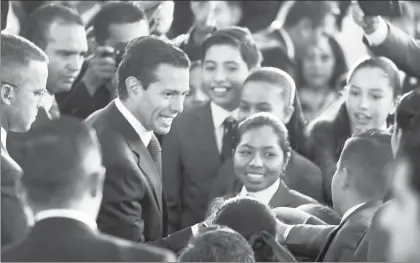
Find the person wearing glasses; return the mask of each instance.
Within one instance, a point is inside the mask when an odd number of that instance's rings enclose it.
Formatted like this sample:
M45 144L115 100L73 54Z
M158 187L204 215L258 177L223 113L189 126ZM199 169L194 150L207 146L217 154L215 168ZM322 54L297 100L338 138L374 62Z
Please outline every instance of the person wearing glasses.
M25 234L28 224L23 205L18 193L18 181L21 175L21 170L19 166L10 156L6 147L6 140L8 131L19 132L27 132L36 118L42 97L46 90L46 86L48 75L48 58L44 52L31 42L21 37L1 32L1 67L0 71L1 89L1 198L1 243L2 247L20 238Z

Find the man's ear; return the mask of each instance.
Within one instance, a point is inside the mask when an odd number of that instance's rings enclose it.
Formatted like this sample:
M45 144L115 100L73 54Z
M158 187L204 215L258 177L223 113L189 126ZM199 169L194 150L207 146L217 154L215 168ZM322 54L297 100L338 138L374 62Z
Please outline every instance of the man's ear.
M348 189L350 186L351 181L350 180L350 172L348 168L343 168L341 172L342 174L342 185L343 189Z
M284 124L286 125L290 120L294 112L294 107L295 106L291 105L287 107L286 106L284 113L285 113L284 116Z
M141 83L137 78L131 76L127 78L126 77L125 83L127 90L128 94L133 97L141 96L143 89L143 87Z
M14 91L13 87L7 84L2 84L1 87L0 96L1 94L1 101L6 105L11 105L14 99Z
M302 36L306 38L310 37L312 33L313 29L313 27L311 23L310 19L306 18L303 18L298 24L299 31L300 31Z

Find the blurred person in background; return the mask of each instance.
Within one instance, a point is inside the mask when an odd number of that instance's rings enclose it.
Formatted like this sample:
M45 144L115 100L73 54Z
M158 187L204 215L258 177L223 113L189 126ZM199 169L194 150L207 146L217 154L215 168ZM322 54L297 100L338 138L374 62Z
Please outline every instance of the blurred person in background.
M189 79L190 86L190 90L186 97L184 101L184 108L187 109L197 106L205 104L209 99L205 92L203 88L202 71L202 66L200 61L196 61L191 64L190 71L190 81Z
M94 38L93 47L94 53L92 57L86 60L81 71L70 92L62 95L57 98L62 113L74 116L83 119L95 111L104 107L117 95L116 78L116 73L117 67L122 58L126 46L128 42L137 37L150 35L149 26L147 18L143 10L131 2L111 2L105 4L95 17L93 21L93 32Z
M56 96L61 93L66 93L70 91L74 82L81 71L84 60L84 56L87 51L87 44L86 33L83 22L77 12L65 6L56 4L52 4L39 7L29 15L22 26L21 35L30 40L43 49L49 58L49 73L47 85L48 95L44 100L44 110L39 114L37 122L41 123L47 120L60 117L60 106Z
M298 74L297 83L298 95L302 106L302 110L306 120L311 121L320 116L323 112L326 109L340 97L340 92L338 85L341 76L347 72L347 66L343 50L340 45L334 37L330 35L323 35L318 41L309 45L307 50L303 56L298 61Z

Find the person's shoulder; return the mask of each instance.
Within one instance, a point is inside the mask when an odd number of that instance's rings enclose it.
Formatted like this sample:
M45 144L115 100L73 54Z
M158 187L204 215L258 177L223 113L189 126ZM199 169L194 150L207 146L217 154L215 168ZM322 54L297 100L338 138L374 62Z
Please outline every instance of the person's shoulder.
M137 243L116 237L104 234L101 234L99 237L102 242L106 243L115 247L115 249L119 251L124 259L130 261L137 261L146 262L146 261L168 262L175 261L177 256L170 251L165 249L150 245L142 243Z
M308 204L318 204L319 202L313 198L299 192L295 190L291 189L290 188L289 192L293 197L294 198L296 203L294 206L297 207L301 205Z
M174 128L175 129L183 129L188 128L188 124L196 123L195 122L196 120L200 120L205 117L205 115L206 111L210 108L208 104L203 104L205 105L198 105L191 108L189 108L185 110L174 119L171 130Z

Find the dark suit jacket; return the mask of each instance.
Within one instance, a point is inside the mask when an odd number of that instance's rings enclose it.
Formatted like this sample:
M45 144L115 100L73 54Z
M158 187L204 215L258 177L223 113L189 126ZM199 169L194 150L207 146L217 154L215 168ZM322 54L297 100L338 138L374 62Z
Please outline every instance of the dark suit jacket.
M381 204L377 202L369 202L360 207L353 212L345 220L340 223L338 232L326 248L325 256L320 260L324 262L333 262L337 261L341 262L350 261L360 261L356 256L357 248L366 230L370 225L373 215ZM302 255L315 259L324 247L328 238L328 236L336 226L332 225L296 225L291 230L287 237L286 243L291 252L295 254Z
M388 256L389 242L390 236L389 238L388 232L379 225L379 216L384 209L384 207L389 203L385 203L377 210L373 216L371 224L366 230L364 235L355 253L356 257L361 262L389 262Z
M291 158L286 169L284 178L282 178L286 185L292 189L315 199L320 203L324 202L323 196L322 175L320 169L310 161L293 150L292 151ZM211 195L211 199L228 194L233 184L237 179L234 173L233 163L233 159L228 159L221 167L218 172L217 178L214 184Z
M174 120L171 130L163 139L163 151L162 155L163 165L163 181L164 191L167 197L169 213L169 226L171 232L193 225L204 220L206 209L210 199L210 192L213 186L219 168L221 164L221 158L217 146L210 103L206 104L184 112Z
M2 262L46 262L50 261L61 262L155 262L176 261L175 255L171 252L144 244L138 244L115 237L102 234L91 229L83 223L69 218L61 218L55 217L42 220L36 223L27 237L22 242L6 248L2 249L1 258Z
M20 199L19 192L19 182L22 175L22 171L18 164L10 157L3 145L1 145L1 219L1 247L20 240L26 235L28 227L28 223L26 215L24 211L22 200Z
M278 189L274 195L269 203L270 208L282 207L286 207L295 208L301 205L311 203L318 203L316 200L298 192L290 189L283 181L281 181ZM233 197L238 195L242 189L243 185L239 180L235 180L231 186L230 190L225 197Z
M408 35L404 32L398 28L388 23L389 32L385 40L381 45L377 46L369 46L366 39L363 40L365 44L367 44L369 48L375 55L379 56L383 56L387 57L393 61L398 67L409 75L420 79L420 41Z
M99 229L105 233L133 241L145 242L153 242L176 251L183 248L191 235L191 230L180 231L181 236L173 235L175 242L170 238L164 240L160 239L167 236L167 212L166 201L162 191L162 181L161 176L148 150L133 128L116 107L113 101L107 107L92 114L86 121L95 128L101 144L103 156L103 163L107 170L104 184L103 199L97 221Z

